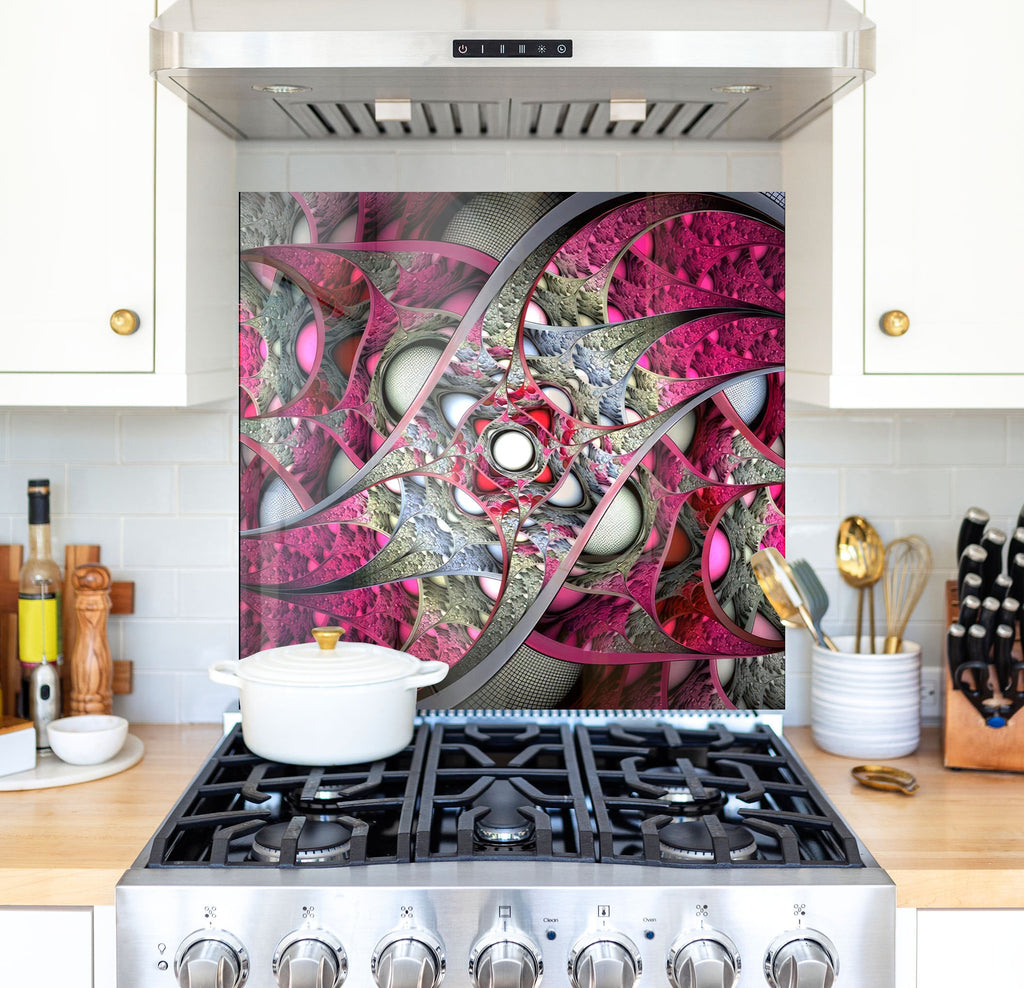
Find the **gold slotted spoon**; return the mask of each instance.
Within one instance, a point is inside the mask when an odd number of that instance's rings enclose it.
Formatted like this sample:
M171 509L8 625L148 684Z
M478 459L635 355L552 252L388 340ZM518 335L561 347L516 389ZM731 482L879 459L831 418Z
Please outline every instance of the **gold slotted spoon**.
M788 564L780 552L773 547L766 547L753 554L750 560L751 566L765 596L775 609L782 623L788 627L805 627L819 647L824 646L833 651L838 651L837 647L827 635L819 635L809 612L807 602Z
M875 627L873 587L883 575L885 559L884 545L878 532L867 520L860 516L849 516L840 523L836 546L836 560L839 573L845 582L859 591L858 598L855 646L854 651L860 652L865 594L867 594L869 606L869 652L875 653Z

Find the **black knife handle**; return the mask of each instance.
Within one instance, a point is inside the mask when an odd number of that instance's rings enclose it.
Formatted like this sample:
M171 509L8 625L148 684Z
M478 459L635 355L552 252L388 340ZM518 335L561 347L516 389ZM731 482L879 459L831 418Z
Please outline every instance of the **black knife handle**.
M1006 573L1000 573L995 576L989 588L989 595L999 600L1002 600L1009 595L1012 587L1012 580Z
M1002 602L997 625L1008 625L1012 628L1016 626L1020 611L1020 604L1019 600L1013 597L1007 596Z
M1018 526L1014 531L1008 544L1006 557L1007 561L1007 568L1016 555L1020 553L1024 553L1024 527Z
M982 624L975 624L968 629L967 638L967 662L958 667L957 678L959 680L964 670L969 668L975 677L975 686L973 690L969 690L966 686L962 687L963 691L969 695L984 698L990 697L992 693L989 684L988 655L988 633Z
M1001 692L1006 696L1010 693L1011 687L1010 671L1012 663L1011 652L1016 634L1012 625L1001 624L996 627L995 638L994 661L997 682Z
M956 677L957 670L966 660L966 646L965 642L966 628L962 623L954 623L948 628L946 641L947 661L954 689L960 689L961 685Z
M983 535L980 545L988 554L983 566L982 574L985 587L990 589L996 576L1003 571L1003 550L1008 540L1005 532L995 528L989 528Z
M964 599L967 595L972 595L978 598L979 602L984 595L982 591L982 578L979 574L970 572L964 575L962 582L958 586L959 599Z
M1008 571L1012 582L1011 595L1019 600L1024 600L1024 552L1015 555L1009 565Z
M982 588L984 588L984 579L983 572L988 555L987 551L978 544L969 544L963 551L959 559L957 582L958 590L963 587L965 576L969 573L974 573L982 578ZM958 595L962 598L964 594L960 591Z
M959 559L967 545L978 543L990 519L989 513L982 508L971 506L965 513L959 529L957 544L957 559ZM1024 507L1021 512L1024 514Z
M981 605L981 599L977 596L973 594L968 594L961 599L957 622L966 628L977 622L980 613Z
M985 629L986 637L985 643L986 647L986 653L990 650L1002 605L1001 601L989 595L983 600L976 624L980 625Z

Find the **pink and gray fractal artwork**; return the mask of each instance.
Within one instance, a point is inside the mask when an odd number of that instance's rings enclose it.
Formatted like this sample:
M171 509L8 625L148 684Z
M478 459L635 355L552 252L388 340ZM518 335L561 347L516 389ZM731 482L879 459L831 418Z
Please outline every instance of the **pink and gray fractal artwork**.
M775 193L341 193L243 193L240 197L240 653L307 641L314 625L340 624L348 640L383 645L449 665L445 681L420 693L420 708L525 709L778 709L786 705L782 626L751 571L748 558L762 546L784 547L784 196Z

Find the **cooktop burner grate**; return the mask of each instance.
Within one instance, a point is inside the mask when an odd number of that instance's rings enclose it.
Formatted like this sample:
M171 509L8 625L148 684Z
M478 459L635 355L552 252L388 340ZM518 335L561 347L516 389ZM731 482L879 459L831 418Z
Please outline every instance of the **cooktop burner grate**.
M641 717L600 724L487 720L420 723L410 745L394 756L363 765L306 768L265 761L247 750L238 725L225 737L156 834L149 849L146 867L321 868L404 862L531 859L613 863L668 867L863 867L858 841L784 742L763 723L732 731L719 722L691 730Z

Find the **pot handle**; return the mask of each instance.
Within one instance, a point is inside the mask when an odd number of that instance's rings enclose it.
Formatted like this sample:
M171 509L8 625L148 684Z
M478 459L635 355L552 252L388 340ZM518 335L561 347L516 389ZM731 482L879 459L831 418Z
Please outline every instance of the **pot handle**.
M213 664L208 669L209 678L213 681L221 684L240 688L242 681L235 671L238 665L237 660L225 660Z
M449 668L446 663L435 660L425 660L420 662L421 668L409 676L406 680L407 686L411 689L417 689L423 686L432 685L439 682L445 678Z

